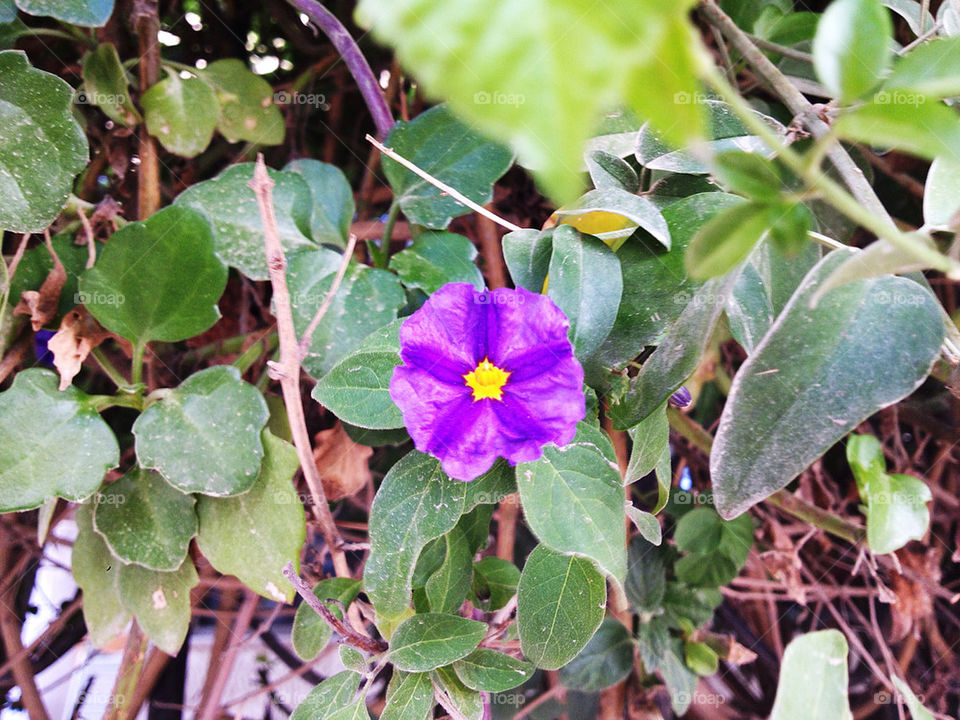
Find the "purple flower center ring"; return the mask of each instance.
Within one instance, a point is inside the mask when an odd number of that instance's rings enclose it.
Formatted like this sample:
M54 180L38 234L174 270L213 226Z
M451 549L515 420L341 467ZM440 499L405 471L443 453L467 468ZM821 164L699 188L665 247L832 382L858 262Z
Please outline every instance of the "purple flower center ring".
M405 320L400 329L400 355L403 363L394 370L389 393L403 414L404 422L418 450L438 458L444 471L452 477L469 482L489 470L499 456L514 464L539 459L545 444L567 445L575 435L577 422L584 418L583 372L567 335L569 320L549 298L520 288L478 292L468 283L448 283L433 294L422 307Z

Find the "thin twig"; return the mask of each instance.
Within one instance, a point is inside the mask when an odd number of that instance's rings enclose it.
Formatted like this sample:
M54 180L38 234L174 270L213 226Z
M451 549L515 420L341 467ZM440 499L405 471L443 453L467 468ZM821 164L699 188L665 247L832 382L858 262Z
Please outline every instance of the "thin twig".
M134 692L142 673L147 642L147 638L134 618L129 632L114 685L110 697L109 705L103 716L103 720L126 720L130 713Z
M291 5L310 19L327 36L338 52L355 80L377 128L378 135L385 138L394 124L393 117L376 78L356 42L340 21L330 11L314 0L287 0Z
M85 266L87 270L94 266L96 259L96 254L94 232L92 226L83 209L78 206L76 210L81 222L87 242L88 256Z
M370 135L366 135L366 140L376 147L382 153L405 167L439 189L465 206L484 216L511 231L518 231L522 228L500 217L474 202L452 187L434 177L391 149L385 146Z
M325 620L335 632L341 635L348 644L372 654L379 654L385 652L388 648L387 644L379 640L366 637L360 634L336 617L312 591L297 573L292 563L288 562L282 570L284 576L288 578L301 598Z
M434 696L436 700L447 712L453 720L470 720L454 705L452 700L446 692L435 683L434 686Z
M299 340L300 361L308 354L313 333L326 313L334 297L340 286L353 255L357 240L356 235L351 234L348 241L340 266L328 291L322 303Z
M22 236L14 255L7 269L8 281L12 280L18 265L25 251L27 243L31 237L31 233L24 233Z
M342 548L342 541L330 511L313 455L303 410L300 386L301 358L294 325L289 291L286 280L286 261L278 233L272 198L273 180L269 177L262 154L258 154L254 175L249 186L254 190L265 231L265 250L274 300L278 331L280 354L279 362L269 364L271 376L279 380L294 442L303 473L310 491L321 532L331 554L337 574L343 577L351 577Z
M237 614L232 630L232 639L226 650L219 659L216 677L210 687L208 695L203 699L203 703L197 715L198 720L215 720L219 715L220 701L228 681L239 650L244 643L244 638L252 620L259 598L255 593L247 590L242 604Z

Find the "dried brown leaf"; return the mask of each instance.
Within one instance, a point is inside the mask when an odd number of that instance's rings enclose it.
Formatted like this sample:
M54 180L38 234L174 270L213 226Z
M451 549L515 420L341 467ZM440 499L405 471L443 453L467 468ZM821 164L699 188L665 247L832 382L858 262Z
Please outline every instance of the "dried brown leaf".
M60 374L60 382L59 387L61 391L67 388L79 371L82 364L91 351L111 335L84 307L78 306L64 317L58 331L48 340L48 349L53 353L55 366Z
M327 499L332 501L339 500L354 494L363 488L371 478L368 461L373 452L371 448L353 442L338 422L330 429L319 432L315 435L314 457L323 485Z
M33 330L37 331L53 320L56 316L62 289L66 281L66 270L48 240L47 247L53 261L53 267L38 292L31 290L22 292L20 300L13 311L14 315L30 315Z
M894 574L891 582L892 590L896 597L896 601L891 607L891 619L890 642L895 643L903 639L926 617L930 616L934 609L934 599L928 590L920 583L908 579L905 575ZM898 555L903 567L911 570L927 578L936 584L941 580L940 562L942 558L942 551L938 548L928 548L922 553L915 553L905 549L900 551Z

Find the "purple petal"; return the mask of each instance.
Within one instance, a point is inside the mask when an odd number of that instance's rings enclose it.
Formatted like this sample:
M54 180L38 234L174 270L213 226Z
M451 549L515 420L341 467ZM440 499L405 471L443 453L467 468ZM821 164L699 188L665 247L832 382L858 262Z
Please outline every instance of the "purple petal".
M442 287L429 298L424 305L403 323L400 330L401 357L406 364L415 365L429 371L423 364L429 358L444 362L448 367L466 373L473 369L484 356L476 357L476 337L485 325L484 306L475 302L476 291L470 283L451 283Z
M569 322L564 314L548 297L536 294L521 288L516 290L500 289L493 292L491 306L496 312L499 328L499 332L489 348L489 358L494 364L516 371L515 363L532 351L543 350L557 355L557 359L573 354L567 335ZM568 349L566 353L555 351L560 346Z

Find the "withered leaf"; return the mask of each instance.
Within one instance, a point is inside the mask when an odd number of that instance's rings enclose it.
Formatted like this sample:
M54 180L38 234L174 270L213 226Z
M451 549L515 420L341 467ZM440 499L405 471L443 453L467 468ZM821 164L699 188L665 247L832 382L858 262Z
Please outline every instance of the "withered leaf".
M31 290L23 291L19 302L13 311L15 315L30 315L33 330L37 331L53 320L56 316L62 289L67 279L65 269L47 237L47 247L53 262L53 267L38 291Z
M48 349L53 353L55 366L60 374L59 388L61 391L67 388L79 371L82 363L93 349L112 335L82 306L78 306L63 317L59 330L48 340Z
M361 490L371 478L368 461L373 452L372 448L354 443L343 429L338 421L333 428L316 433L315 438L314 457L328 501L333 501L345 498Z

